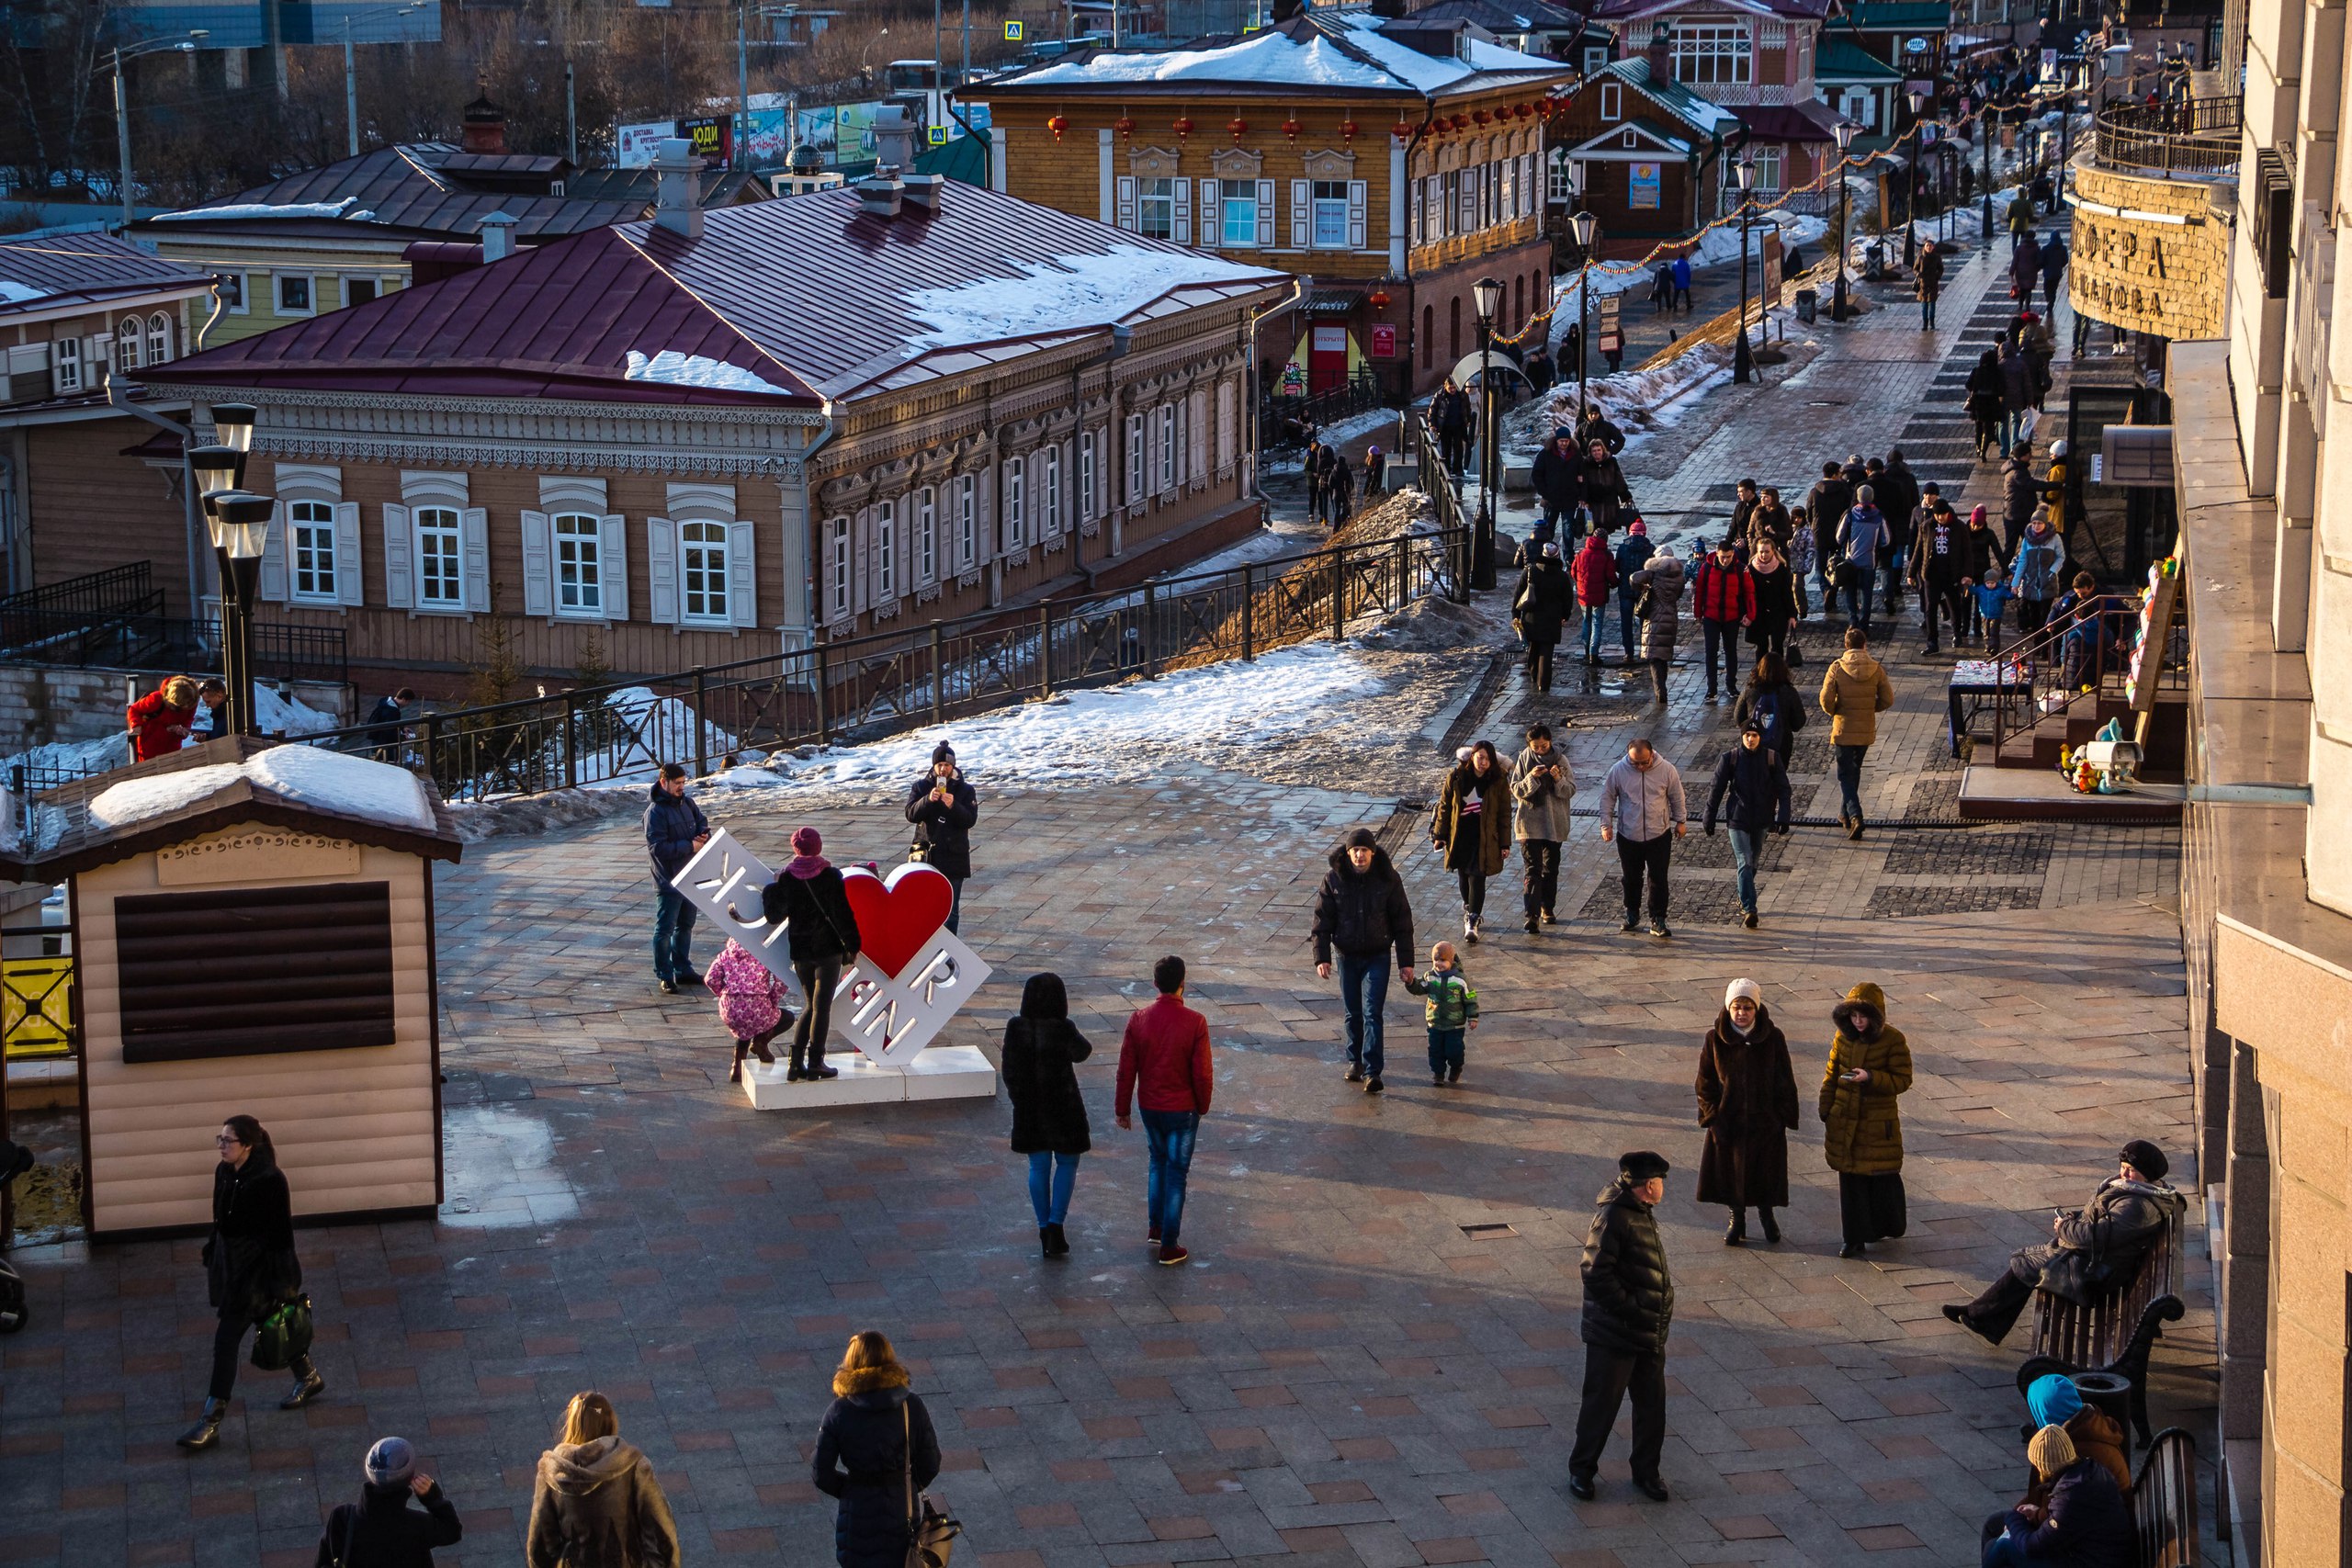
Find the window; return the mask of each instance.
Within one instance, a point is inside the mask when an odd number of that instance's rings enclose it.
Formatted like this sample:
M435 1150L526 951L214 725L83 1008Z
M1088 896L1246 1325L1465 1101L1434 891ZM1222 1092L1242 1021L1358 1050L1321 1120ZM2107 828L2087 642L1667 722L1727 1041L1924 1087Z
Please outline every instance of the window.
M1159 410L1159 491L1165 491L1172 490L1177 482L1177 438L1175 404L1167 404Z
M914 504L914 540L916 581L925 583L935 581L937 570L937 495L935 488L925 488L918 492Z
M1063 519L1059 446L1048 446L1042 455L1039 479L1041 537L1050 540L1058 537L1062 532Z
M346 307L355 306L374 300L379 295L379 283L374 277L348 278L343 280L344 300Z
M82 352L80 339L65 337L52 344L55 391L61 394L79 391L83 385Z
M131 317L119 323L117 334L116 366L126 370L139 368L142 362L142 324L139 318Z
M277 312L281 315L307 315L312 312L312 278L306 275L278 275L277 278Z
M1672 28L1671 43L1675 80L1690 84L1744 85L1752 81L1751 42L1746 27L1739 25L1678 23Z
M555 576L555 608L558 614L594 615L603 613L602 552L603 530L601 515L562 512L550 518Z
M975 564L977 550L977 476L966 475L956 479L956 530L959 567L968 570Z
M249 313L246 293L246 275L241 272L217 274L218 285L218 296L226 313L240 314Z
M852 562L849 518L831 519L828 525L828 620L839 621L851 614Z
M1753 151L1755 164L1754 190L1758 193L1781 191L1783 187L1782 177L1784 149L1778 145L1756 147Z
M689 621L727 622L730 618L728 593L728 526L723 522L690 521L679 525L684 598L683 618Z
M1011 553L1021 549L1025 542L1025 459L1016 457L1006 460L1003 468L1003 486L1001 500L1001 534L1000 553Z
M335 603L338 599L335 562L334 509L331 503L317 502L293 502L287 508L289 554L293 570L291 594L294 600Z
M1600 84L1599 97L1600 118L1603 122L1613 122L1623 118L1622 85L1614 82Z
M123 1061L134 1063L210 1060L285 1051L390 1046L396 1039L393 921L390 884L383 881L345 881L308 886L223 888L123 897L116 941L127 964L119 995ZM206 976L205 995L229 1010L210 1017L187 1008L185 987L156 976L179 976L201 968ZM206 961L217 932L236 931L241 963L228 975ZM322 953L334 953L334 980L325 987L313 980L287 985L280 976L305 972ZM218 1028L214 1017L235 1018L234 1030Z
M1094 432L1087 431L1080 434L1078 449L1078 517L1081 522L1091 521L1095 514L1096 482L1096 437Z
M1127 475L1125 502L1131 505L1140 502L1146 494L1148 454L1145 415L1138 413L1127 416Z
M162 365L172 359L170 318L165 313L158 312L149 317L147 332L147 357L149 365Z
M459 512L448 507L421 506L413 510L420 607L463 608L465 600L462 572L461 517Z
M1547 201L1555 205L1568 205L1575 196L1574 166L1562 150L1555 149L1550 158L1547 168Z
M1587 75L1598 74L1606 68L1609 62L1609 51L1606 46L1588 46L1584 51L1584 71Z
M1166 239L1174 238L1175 182L1171 177L1138 180L1139 202L1138 231L1147 236Z
M895 501L876 503L874 514L875 530L873 564L876 603L892 602L898 597L896 535L897 512Z
M1259 206L1256 183L1248 181L1229 180L1220 184L1219 226L1221 245L1229 248L1254 247L1258 242Z
M1315 249L1346 249L1348 244L1348 186L1345 181L1318 181L1313 182L1311 189L1312 212L1311 243Z

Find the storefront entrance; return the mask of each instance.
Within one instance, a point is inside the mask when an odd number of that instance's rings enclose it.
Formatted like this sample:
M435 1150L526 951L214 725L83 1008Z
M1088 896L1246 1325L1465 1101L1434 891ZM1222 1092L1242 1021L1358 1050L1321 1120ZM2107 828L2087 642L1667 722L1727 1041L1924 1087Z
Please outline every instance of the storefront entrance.
M1317 326L1311 328L1309 349L1309 393L1317 394L1340 389L1347 384L1349 365L1349 333L1345 326Z

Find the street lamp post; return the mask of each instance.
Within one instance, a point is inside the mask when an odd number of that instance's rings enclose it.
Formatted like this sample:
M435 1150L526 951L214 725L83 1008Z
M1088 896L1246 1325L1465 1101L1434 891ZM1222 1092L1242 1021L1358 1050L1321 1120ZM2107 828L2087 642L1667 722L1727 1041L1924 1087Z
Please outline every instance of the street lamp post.
M1589 352L1587 321L1589 272L1598 229L1597 216L1589 210L1580 210L1571 216L1570 224L1582 261L1578 284L1578 310L1577 418L1581 421L1586 403L1587 359Z
M1838 269L1834 288L1831 315L1833 321L1841 322L1848 319L1849 303L1848 254L1850 248L1849 215L1850 197L1848 175L1850 149L1858 129L1851 121L1842 119L1834 130L1840 158L1838 173L1839 195L1839 216L1838 231Z
M216 549L224 553L229 572L224 580L224 601L234 599L235 619L225 663L230 694L232 730L242 736L257 735L252 652L253 611L257 593L260 570L277 503L274 498L239 490L212 492L204 498Z
M2072 109L2077 66L2073 64L2062 65L2061 127L2061 153L2053 185L2052 213L2064 203L2067 170L2071 156L2071 133Z
M240 734L254 733L251 664L251 595L239 595L230 536L213 500L218 493L243 494L243 476L254 433L256 411L251 404L223 403L210 409L217 444L191 450L190 466L203 501L220 575L221 597L223 678L230 690L232 731ZM259 556L256 552L254 570L257 575Z
M1501 282L1490 277L1481 279L1472 286L1479 332L1481 373L1480 473L1480 501L1474 542L1473 587L1482 591L1496 587L1494 494L1498 483L1495 423L1496 404L1491 362L1495 319L1505 287Z
M1979 138L1982 148L1982 222L1984 248L1989 251L1994 248L1994 214L1993 210L1991 151L1997 120L1992 88L1988 84L1979 123Z
M1921 117L1928 99L1928 94L1916 90L1905 94L1915 127L1920 127L1920 140L1915 146L1913 164L1906 184L1905 265L1907 271L1917 267L1916 197L1920 186L1917 154L1917 147L1924 146L1927 132Z
M126 230L134 220L131 181L131 157L124 62L146 54L163 51L193 52L198 41L209 36L209 28L191 28L184 39L159 40L128 49L115 48L110 52L110 69L114 78L114 96L118 125L119 173L121 224Z
M1733 167L1740 198L1740 296L1734 354L1734 381L1744 384L1754 380L1752 351L1748 337L1747 314L1748 306L1747 268L1748 262L1749 199L1755 175L1755 164L1751 154L1744 152Z

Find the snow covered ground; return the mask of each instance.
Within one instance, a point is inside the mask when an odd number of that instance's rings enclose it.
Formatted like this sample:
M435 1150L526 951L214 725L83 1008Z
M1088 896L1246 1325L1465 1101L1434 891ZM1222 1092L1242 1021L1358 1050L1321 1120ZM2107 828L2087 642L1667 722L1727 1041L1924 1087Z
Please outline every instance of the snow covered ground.
M1759 254L1763 229L1775 222L1781 229L1782 246L1816 244L1827 232L1827 222L1820 217L1793 215L1776 209L1751 220L1747 242L1751 261ZM1592 299L1649 288L1659 264L1656 261L1642 264L1620 263L1598 264L1589 270ZM1738 262L1741 253L1741 235L1737 226L1707 230L1690 256L1694 269ZM1577 292L1583 272L1564 273L1555 278L1555 311L1551 336L1555 346L1577 319Z
M51 742L0 759L0 787L21 765L36 791L74 779L129 766L131 761L127 731L119 731L85 740ZM260 728L265 733L291 736L322 733L341 727L337 717L281 695L271 686L256 685L255 703Z

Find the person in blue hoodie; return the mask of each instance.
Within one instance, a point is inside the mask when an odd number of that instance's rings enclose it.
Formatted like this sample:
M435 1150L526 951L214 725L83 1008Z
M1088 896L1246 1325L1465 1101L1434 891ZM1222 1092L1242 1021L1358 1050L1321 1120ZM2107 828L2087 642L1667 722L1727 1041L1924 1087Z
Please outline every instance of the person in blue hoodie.
M1645 521L1636 516L1628 525L1627 536L1615 550L1619 620L1624 664L1630 667L1635 660L1634 604L1640 592L1628 581L1632 574L1644 570L1656 551L1647 536Z
M1867 483L1854 489L1855 502L1847 511L1837 532L1838 581L1847 602L1849 628L1870 631L1879 557L1888 548L1888 532L1884 519L1874 503L1874 490Z
M641 822L658 896L653 953L659 991L674 995L681 985L699 986L702 978L690 963L689 945L695 917L695 907L672 886L672 881L710 838L711 827L699 807L684 794L688 772L679 763L667 763L650 791Z

